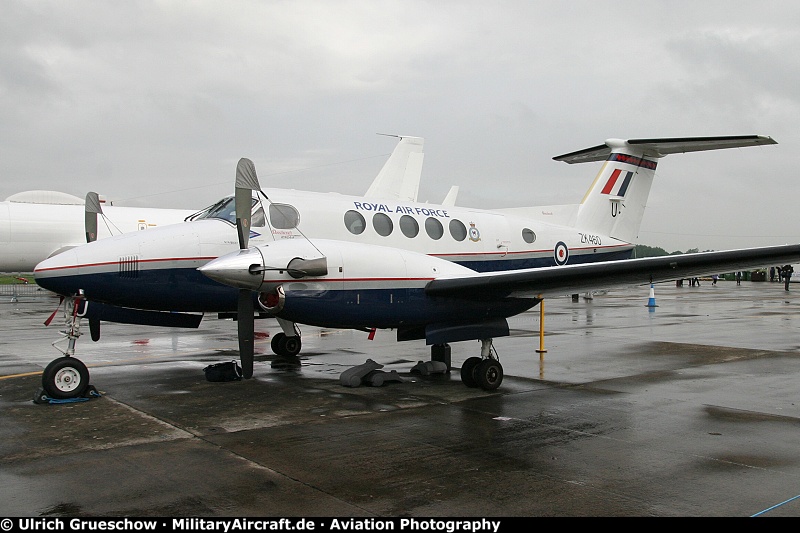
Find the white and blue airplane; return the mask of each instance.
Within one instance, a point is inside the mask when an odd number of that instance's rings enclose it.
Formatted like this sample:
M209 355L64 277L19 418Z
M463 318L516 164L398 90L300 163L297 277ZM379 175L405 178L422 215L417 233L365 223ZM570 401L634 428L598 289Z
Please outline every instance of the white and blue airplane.
M395 329L398 341L423 340L431 346L432 358L449 362L449 342L481 340L480 355L466 359L459 368L465 385L494 391L503 380L503 371L492 338L509 335L508 318L533 308L546 297L614 287L633 286L800 260L800 244L638 259L633 258L634 246L659 158L685 152L776 144L770 136L736 136L607 140L604 144L553 158L568 163L603 162L580 204L491 210L458 207L451 201L438 205L416 202L401 195L361 197L260 187L252 161L242 158L237 166L235 195L222 199L184 222L137 234L113 237L71 249L37 265L33 273L39 285L66 297L65 315L76 301L89 302L70 315L88 317L93 339L99 338L100 320L195 327L206 312L238 318L240 358L245 379L253 375L254 317L275 317L283 330L271 339L274 353L296 357L302 347L298 324L369 331ZM55 398L80 394L88 384L88 369L68 352L51 363L43 374L43 389Z

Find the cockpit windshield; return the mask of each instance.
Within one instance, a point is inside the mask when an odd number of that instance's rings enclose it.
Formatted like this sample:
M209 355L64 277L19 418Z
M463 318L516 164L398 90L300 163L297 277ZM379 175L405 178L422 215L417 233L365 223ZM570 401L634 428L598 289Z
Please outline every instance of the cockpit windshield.
M222 219L236 225L235 197L227 197L196 213L186 218L187 221L191 221L205 219ZM264 211L261 204L257 198L252 198L252 210L251 227L263 227L265 224L265 218Z

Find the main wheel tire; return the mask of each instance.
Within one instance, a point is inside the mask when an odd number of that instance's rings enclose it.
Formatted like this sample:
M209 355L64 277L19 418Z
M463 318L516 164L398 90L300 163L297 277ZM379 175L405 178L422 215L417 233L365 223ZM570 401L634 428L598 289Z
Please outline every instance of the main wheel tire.
M474 378L478 386L484 390L489 391L496 390L500 385L503 379L503 368L499 361L492 359L485 359L474 369Z
M50 362L45 369L42 375L42 387L48 396L55 399L65 399L82 397L89 385L89 372L84 363L73 357L64 356L56 359Z
M281 346L286 336L282 331L272 337L271 342L271 348L273 352L277 355L287 355L282 352Z
M482 361L481 357L470 357L465 360L462 365L460 371L462 383L468 387L477 387L478 383L475 378L475 370Z
M300 336L285 336L283 340L281 341L282 355L289 356L293 357L298 355L302 348L302 344Z

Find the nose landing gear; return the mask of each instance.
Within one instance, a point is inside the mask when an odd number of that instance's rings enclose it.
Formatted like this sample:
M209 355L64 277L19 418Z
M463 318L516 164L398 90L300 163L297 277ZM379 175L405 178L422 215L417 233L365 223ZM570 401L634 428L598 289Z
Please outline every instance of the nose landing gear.
M64 338L51 344L61 352L63 356L53 360L47 365L42 374L42 393L52 399L60 400L84 397L87 391L91 390L89 371L85 364L74 356L76 340L82 335L80 329L82 316L85 310L85 300L79 295L74 297L62 298L59 304L59 308L44 322L47 326L56 316L60 310L64 318L65 328L59 332ZM64 341L68 342L66 348L59 347L58 343Z

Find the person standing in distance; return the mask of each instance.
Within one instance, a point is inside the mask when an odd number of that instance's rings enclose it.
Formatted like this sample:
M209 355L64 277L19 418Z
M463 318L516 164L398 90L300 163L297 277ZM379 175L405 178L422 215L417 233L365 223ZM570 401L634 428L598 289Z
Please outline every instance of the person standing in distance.
M781 271L782 276L785 286L785 290L788 291L789 289L789 285L790 279L793 273L793 269L792 265L789 264L782 266Z

